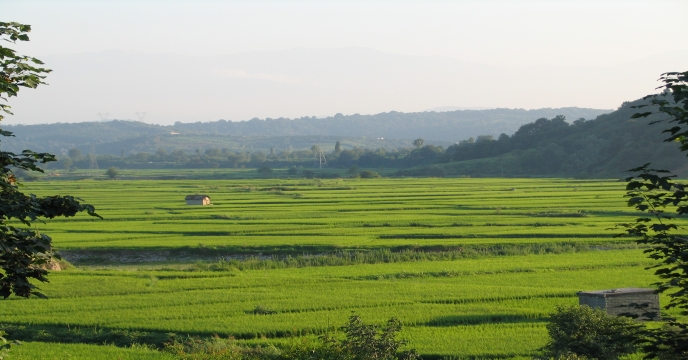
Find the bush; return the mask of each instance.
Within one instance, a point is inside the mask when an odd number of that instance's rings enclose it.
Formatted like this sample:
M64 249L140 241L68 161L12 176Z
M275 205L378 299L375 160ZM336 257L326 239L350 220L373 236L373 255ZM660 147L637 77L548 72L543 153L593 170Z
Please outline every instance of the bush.
M107 176L111 179L116 179L116 178L119 174L119 170L115 167L113 166L106 170L105 175Z
M645 345L643 349L647 354L645 358L649 358L653 356L661 360L688 359L688 333L685 329L685 323L679 323L673 318L669 318L660 328L650 329L647 333L649 340Z
M433 177L445 177L446 173L444 169L438 166L431 166L429 167L428 167L426 172L426 176Z
M258 167L257 172L260 174L264 175L268 175L272 173L273 171L273 169L268 166L263 166L259 168Z
M9 358L9 352L11 345L3 336L6 335L5 332L0 330L0 360L4 359Z
M362 178L380 178L381 176L376 172L369 170L363 170L365 171L361 171L360 176Z
M292 167L288 169L287 172L290 175L294 175L298 174L298 169L296 167Z
M303 170L302 174L305 178L310 179L314 178L315 174L315 172L311 170Z
M328 348L337 350L336 353L343 353L345 359L359 360L376 359L384 360L401 359L420 359L414 350L399 353L399 348L407 343L403 340L396 340L396 337L402 326L400 321L395 318L388 320L386 326L380 329L377 325L365 325L357 314L352 314L347 325L342 328L346 335L346 339L339 341L325 339Z
M621 356L636 353L638 346L637 344L641 337L642 325L627 317L618 317L607 314L604 310L594 309L588 306L560 306L552 313L550 323L546 326L551 340L541 349L546 358L560 358L569 359L573 356L584 357L595 359L617 359Z
M248 347L239 345L234 339L221 339L217 337L203 340L197 337L174 337L165 344L165 352L170 353L183 360L214 360L218 359L231 360L318 360L322 359L335 360L416 360L420 359L414 350L400 352L399 348L407 343L396 338L401 328L401 322L394 318L390 319L384 327L364 324L358 315L354 314L350 316L348 324L342 327L346 338L339 340L331 332L321 336L319 341L312 342L305 338L298 342L279 348L273 346L261 347Z

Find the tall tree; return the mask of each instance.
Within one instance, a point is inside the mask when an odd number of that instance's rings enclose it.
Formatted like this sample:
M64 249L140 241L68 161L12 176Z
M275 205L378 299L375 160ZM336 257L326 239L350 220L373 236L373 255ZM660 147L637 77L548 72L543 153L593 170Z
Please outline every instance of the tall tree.
M116 167L112 166L110 168L106 170L105 175L114 180L119 175L119 171Z
M675 181L669 171L652 169L646 164L631 171L640 173L627 179L627 204L648 215L638 218L635 222L619 224L627 234L640 237L639 243L651 246L645 251L653 259L659 261L654 267L659 278L658 291L666 293L671 300L666 308L677 308L682 315L688 315L688 235L680 233L680 227L673 221L675 214L679 216L688 214L688 184ZM636 108L653 107L650 111L635 114L632 118L643 118L652 115L660 117L651 124L668 123L671 127L663 131L668 135L665 142L679 142L681 151L688 152L688 72L672 72L663 74L661 78L663 93L646 96L647 104ZM648 354L647 358L688 359L688 324L671 317L664 316L665 326L659 329L650 330L649 334L650 344L644 349Z
M40 197L20 192L14 173L16 169L43 172L39 165L56 160L55 155L24 150L21 154L0 151L0 269L0 296L7 298L13 293L18 296L25 297L35 296L44 297L30 281L30 279L46 282L48 273L44 266L58 256L54 251L50 237L30 228L33 222L46 218L50 219L61 216L69 217L83 211L98 217L93 206L80 203L79 199L69 196L54 196ZM43 63L36 58L19 55L12 49L0 45L0 100L6 103L9 97L16 96L21 88L34 88L43 83L44 76L51 70L40 67ZM0 22L0 43L29 40L30 26L13 22ZM28 228L19 228L9 224L12 219L22 222ZM0 102L0 111L11 114L9 105ZM0 129L0 135L6 137L13 136L11 132ZM0 121L5 117L0 114Z

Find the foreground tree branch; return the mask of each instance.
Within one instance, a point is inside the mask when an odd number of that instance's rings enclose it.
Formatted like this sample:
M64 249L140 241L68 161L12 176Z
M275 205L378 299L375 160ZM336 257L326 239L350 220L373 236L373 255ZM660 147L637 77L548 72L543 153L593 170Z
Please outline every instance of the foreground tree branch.
M71 217L82 211L99 218L93 206L81 203L79 199L72 196L57 196L39 197L35 195L22 193L14 173L18 169L29 171L44 172L38 165L56 161L55 155L24 150L20 155L0 150L0 296L6 298L13 294L23 297L37 296L45 298L29 280L33 279L43 282L48 282L45 265L59 257L53 250L51 237L38 231L15 227L12 221L18 221L29 228L33 222L58 217ZM16 96L21 88L34 88L43 83L44 76L51 70L40 67L43 63L36 58L19 55L12 49L0 45L0 121L5 117L1 113L11 114L9 105L5 104L9 97ZM0 44L7 42L29 41L30 26L12 22L0 22ZM8 137L13 136L11 132L0 129L0 136Z

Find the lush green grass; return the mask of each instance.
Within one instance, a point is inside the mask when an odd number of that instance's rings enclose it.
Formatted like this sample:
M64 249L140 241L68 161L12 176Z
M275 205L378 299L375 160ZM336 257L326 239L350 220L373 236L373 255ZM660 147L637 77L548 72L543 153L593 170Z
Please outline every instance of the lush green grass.
M528 179L394 179L320 181L294 180L206 181L94 181L30 183L26 189L42 195L57 193L78 195L96 206L104 221L83 216L50 221L38 228L49 234L76 264L98 264L50 274L51 283L40 286L50 300L10 300L0 310L2 322L35 329L101 329L180 334L233 336L245 344L284 343L303 336L311 337L344 323L353 310L367 321L381 323L395 315L406 325L403 334L423 355L519 358L529 356L546 341L545 321L556 305L577 303L576 291L625 287L646 287L655 281L642 250L632 247L632 239L611 237L616 232L607 230L616 223L634 218L622 200L623 188L619 182ZM336 262L305 262L291 266L276 266L268 260L274 255L299 254L305 258L343 250L375 251L368 261L350 262L348 266L328 266ZM193 264L197 258L229 257L241 261L237 254L255 255L242 270L233 262ZM214 205L203 207L184 206L184 195L195 193L210 194ZM498 245L530 251L488 251L484 257L476 250ZM388 255L400 250L428 253L417 257ZM532 251L540 243L557 251ZM268 315L253 314L257 306L271 311ZM455 256L429 256L434 252Z
M269 252L278 249L300 252L304 248L319 247L321 251L398 247L457 246L472 244L493 244L577 242L604 243L629 239L613 239L608 228L633 216L622 200L622 184L616 182L526 179L415 179L351 180L320 181L295 180L209 181L89 181L28 184L28 189L40 194L63 193L77 195L96 205L105 221L84 217L53 220L38 228L54 236L56 246L63 249L164 249L205 246L223 247L235 252L244 251ZM183 199L186 194L201 193L210 195L214 205L203 207L186 206Z
M0 312L0 317L6 322L78 327L98 327L227 336L248 339L265 337L279 338L319 333L335 325L343 324L353 310L369 321L381 323L393 316L400 318L406 326L404 333L422 353L448 355L527 355L544 343L544 322L547 315L557 304L574 304L577 290L648 285L655 279L644 267L647 262L640 252L627 250L553 255L535 255L414 263L379 264L333 267L310 267L290 269L216 272L73 270L53 274L51 283L43 287L51 300L16 300L7 302ZM258 305L276 312L270 315L256 315L252 312ZM470 341L473 330L481 341ZM438 341L437 332L449 341Z
M173 356L156 351L143 348L122 348L106 345L74 344L44 343L38 342L26 342L21 345L12 347L11 354L9 359L16 360L74 360L78 359L109 360L170 360L175 358Z

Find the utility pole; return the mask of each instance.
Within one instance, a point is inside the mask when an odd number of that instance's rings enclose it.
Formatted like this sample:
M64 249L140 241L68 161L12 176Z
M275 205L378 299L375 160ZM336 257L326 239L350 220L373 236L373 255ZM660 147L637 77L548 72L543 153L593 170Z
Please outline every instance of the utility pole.
M135 112L135 113L137 116L140 122L143 122L143 120L146 114L145 110L144 112L140 113L139 112Z
M327 161L325 155L320 146L321 145L315 145L314 147L316 151L315 152L315 159L314 164L318 165L321 170L323 166L327 166Z
M93 145L91 145L91 151L89 154L90 162L89 169L98 169L97 159L96 157L95 146Z

